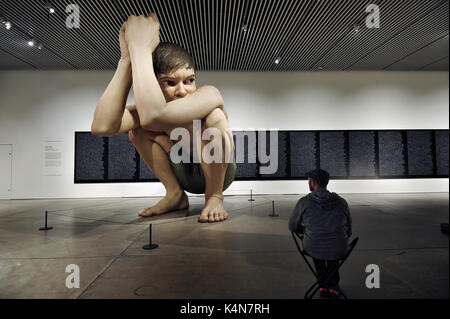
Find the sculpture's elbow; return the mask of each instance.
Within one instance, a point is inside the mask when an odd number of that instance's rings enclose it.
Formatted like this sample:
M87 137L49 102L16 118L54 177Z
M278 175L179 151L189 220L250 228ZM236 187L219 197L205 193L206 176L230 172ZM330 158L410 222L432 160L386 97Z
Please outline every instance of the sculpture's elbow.
M141 117L140 118L140 126L145 129L151 131L161 131L162 129L162 123L161 118L164 114L161 112L150 112Z
M116 134L116 130L114 130L108 127L95 125L92 125L91 128L91 132L93 135L103 137L112 136Z
M141 119L140 124L140 126L144 129L149 131L158 132L162 132L168 129L170 129L165 125L161 122L157 116L146 119L147 120L142 121Z
M96 136L101 136L102 132L102 131L99 127L95 126L94 125L93 123L91 126L91 133Z
M224 101L222 96L220 92L216 87L215 90L216 92L215 93L218 105L218 106L222 106L224 105Z
M224 101L222 96L219 90L215 87L211 85L206 85L204 88L208 90L210 95L214 96L216 107L219 107L224 105Z
M151 130L151 128L154 124L155 118L153 117L145 117L140 119L140 125L143 129L147 130Z

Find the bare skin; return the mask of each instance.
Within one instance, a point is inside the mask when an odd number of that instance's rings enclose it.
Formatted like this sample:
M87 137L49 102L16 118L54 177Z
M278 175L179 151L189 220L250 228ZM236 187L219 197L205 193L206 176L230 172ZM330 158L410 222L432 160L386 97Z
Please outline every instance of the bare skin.
M187 209L189 205L188 197L184 191L177 193L167 193L165 197L162 199L155 205L149 207L145 207L145 208L139 211L138 215L142 217L147 217L161 215L173 211Z
M130 139L145 162L166 188L166 196L155 205L140 210L138 215L144 217L160 215L172 211L189 208L188 197L179 184L171 168L167 155L173 143L169 138L171 130L178 127L188 128L192 139L192 120L202 120L202 132L207 128L216 128L220 130L224 139L228 139L228 146L233 143L225 129L229 128L228 119L221 96L217 89L211 86L196 87L194 69L182 68L168 74L161 74L156 77L153 71L151 54L159 43L159 24L155 15L150 13L149 17L139 16L132 16L125 22L120 31L121 58L114 76L97 105L91 130L93 134L101 136L111 136L128 132ZM228 219L228 214L223 205L222 191L224 178L228 163L210 163L201 162L205 178L205 205L199 217L199 222L218 222ZM136 105L125 105L132 82L136 100ZM202 148L207 144L202 141Z
M222 221L228 219L228 214L223 206L223 199L220 199L216 197L209 197L211 198L205 200L205 206L201 213L199 218L199 222L211 222L209 223Z
M170 131L164 132L153 132L140 128L132 130L129 134L130 139L146 163L166 188L166 196L159 202L155 205L144 208L139 212L139 216L146 217L160 215L173 211L188 208L188 198L186 194L179 184L171 168L167 154L171 148L174 142L169 139ZM202 211L199 218L199 222L218 222L228 219L228 214L223 205L223 197L222 192L224 176L228 165L227 163L210 163L212 164L201 163L204 172L206 185L205 200L205 206ZM214 127L220 130L224 130L229 127L226 115L221 109L216 109L203 120L202 131L210 127ZM184 127L190 132L191 141L190 146L190 151L193 152L192 145L193 128L191 123ZM208 141L202 141L202 147L204 147ZM232 141L231 137L224 134L222 135ZM185 94L182 89L176 94ZM174 74L181 73L185 71L178 71ZM223 158L226 153L223 151Z

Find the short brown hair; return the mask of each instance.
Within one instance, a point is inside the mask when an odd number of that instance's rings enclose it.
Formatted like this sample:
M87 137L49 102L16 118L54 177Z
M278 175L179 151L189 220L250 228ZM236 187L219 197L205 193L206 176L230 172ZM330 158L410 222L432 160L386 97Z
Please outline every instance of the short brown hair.
M161 74L167 74L182 68L192 69L195 70L195 64L193 59L191 55L181 46L177 44L166 42L161 42L154 51L152 55L153 59L153 66L156 77Z

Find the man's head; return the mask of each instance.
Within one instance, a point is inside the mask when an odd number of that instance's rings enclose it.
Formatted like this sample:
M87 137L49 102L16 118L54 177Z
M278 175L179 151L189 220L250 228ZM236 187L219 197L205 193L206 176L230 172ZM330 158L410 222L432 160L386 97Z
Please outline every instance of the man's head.
M184 48L176 44L170 43L160 43L153 53L153 63L154 71L167 102L184 97L196 91L195 74L195 67L194 60Z
M329 181L329 173L324 170L320 169L316 169L316 170L309 171L306 175L308 178L308 183L310 190L310 191L314 191L318 189L326 189L327 186Z

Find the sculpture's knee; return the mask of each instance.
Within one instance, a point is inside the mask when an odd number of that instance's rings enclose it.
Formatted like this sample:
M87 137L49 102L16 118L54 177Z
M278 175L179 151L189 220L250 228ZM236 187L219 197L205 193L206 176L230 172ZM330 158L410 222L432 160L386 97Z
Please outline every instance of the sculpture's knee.
M135 128L137 129L130 130L128 134L130 140L135 147L139 147L141 145L146 145L150 142L159 144L166 152L170 152L170 150L173 144L172 142L166 134L158 132L154 132L146 130L142 128Z
M216 108L210 113L206 116L203 122L202 129L202 133L206 130L214 130L216 134L220 134L220 140L216 140L215 137L212 142L208 141L208 143L213 143L210 145L216 145L216 147L220 147L222 150L224 159L226 163L229 163L231 154L234 148L234 144L231 130L227 119L224 112L220 108ZM214 131L209 133L214 134Z

